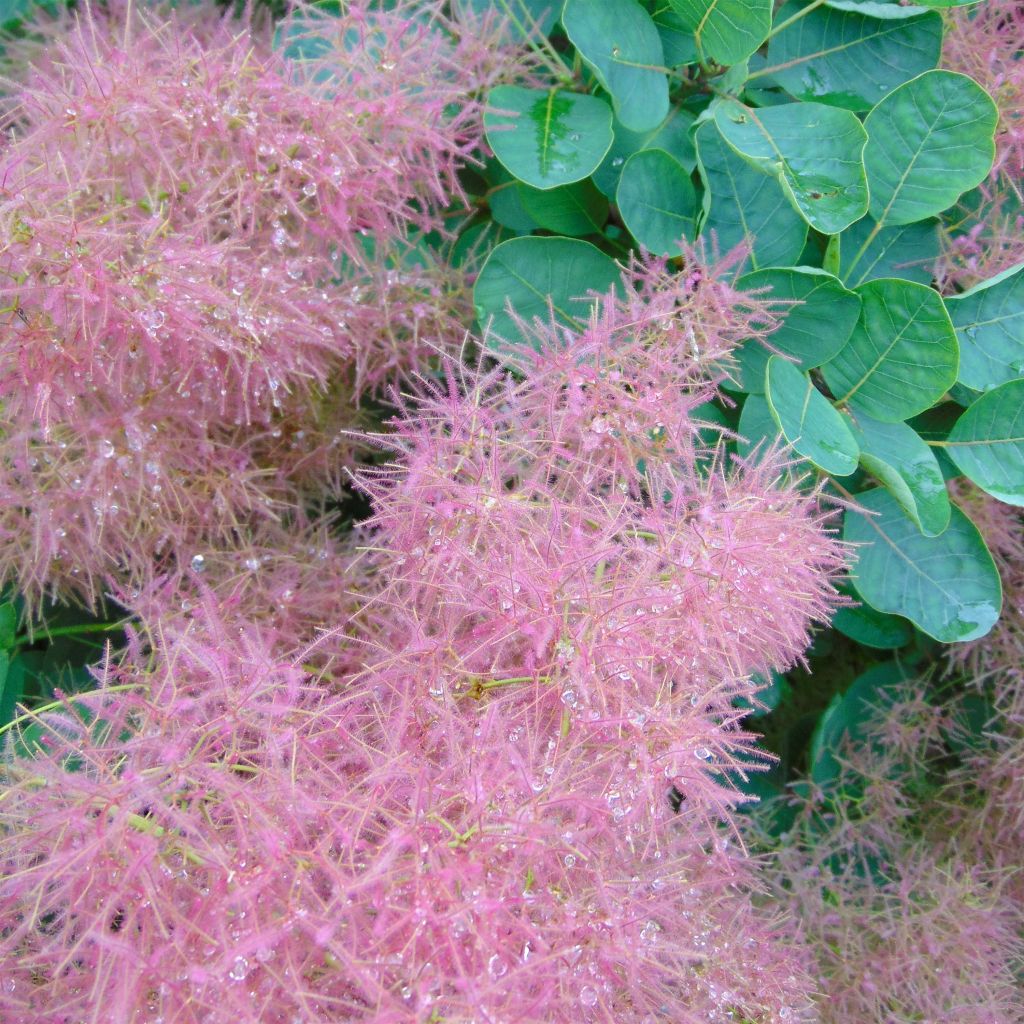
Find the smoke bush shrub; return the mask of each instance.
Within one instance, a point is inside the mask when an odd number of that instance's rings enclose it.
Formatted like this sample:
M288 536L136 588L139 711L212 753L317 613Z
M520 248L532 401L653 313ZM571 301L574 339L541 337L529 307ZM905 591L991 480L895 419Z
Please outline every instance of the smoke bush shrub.
M719 826L739 798L729 770L753 769L733 698L757 693L750 673L786 665L802 652L810 623L827 615L842 551L824 527L816 496L782 477L779 457L727 470L704 440L694 406L713 392L700 352L723 358L763 310L707 271L674 282L655 264L634 267L625 300L610 295L581 334L521 322L523 345L494 371L447 366L448 391L426 386L387 439L398 455L394 469L366 478L376 506L371 555L356 559L364 607L350 641L322 640L334 675L315 681L273 653L279 643L208 610L190 626L165 610L148 649L140 639L86 702L88 724L70 709L42 718L37 758L13 764L5 811L5 949L21 966L8 1002L25 1018L44 1004L81 1014L98 996L127 1020L149 1006L212 1021L258 1010L264 1020L330 1013L337 1019L508 1018L532 1020L726 1019L737 1012L765 1020L800 1019L809 1005L800 956L752 904L750 868ZM640 417L642 451L623 448L624 417Z
M409 1024L1018 1021L1022 955L1021 543L1024 271L1020 270L1020 15L1012 3L863 4L612 0L337 3L237 10L115 2L40 11L3 41L0 262L0 1011L3 1022L405 1022ZM130 618L122 650L87 646L112 627L62 603L109 611L109 599Z

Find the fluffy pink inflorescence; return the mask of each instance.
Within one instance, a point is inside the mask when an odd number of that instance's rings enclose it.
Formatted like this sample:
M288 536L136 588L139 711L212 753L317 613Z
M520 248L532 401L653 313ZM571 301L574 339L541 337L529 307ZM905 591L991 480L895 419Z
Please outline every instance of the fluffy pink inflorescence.
M976 817L978 775L971 771L960 780L945 778L953 741L962 753L972 738L955 700L940 706L929 701L927 680L912 680L895 688L870 714L863 741L846 747L836 785L843 795L830 802L810 788L792 799L796 811L784 834L767 840L773 851L762 874L817 961L820 1020L825 1024L867 1021L983 1024L1024 1019L1024 1005L1016 978L1024 953L1024 909L1019 900L1020 869L1009 846L997 860L989 856L995 844L979 832L994 823Z
M950 670L989 701L989 718L985 725L986 744L979 746L954 778L960 809L956 830L973 846L980 861L1006 876L1007 888L1024 920L1024 872L1018 852L1024 845L1024 518L1020 509L999 502L962 479L951 484L953 498L978 526L995 560L1003 586L1003 616L984 642L976 641L949 649L946 657Z
M767 315L756 300L738 296L710 275L681 276L666 289L659 267L637 270L625 299L607 298L588 326L575 334L553 325L522 325L525 341L505 361L525 376L517 381L504 366L485 374L449 368L447 387L428 387L386 441L399 452L399 465L366 482L375 500L381 572L390 582L377 600L382 618L425 649L434 642L437 670L429 675L456 691L479 673L547 678L552 698L596 719L609 716L654 735L660 710L672 719L682 698L702 716L707 701L724 710L736 694L749 691L751 674L791 663L806 647L810 623L826 618L836 598L830 581L843 555L824 527L815 495L782 482L780 458L728 467L704 439L699 406L713 394L706 359L720 360ZM694 747L721 756L729 746L712 732L693 736L683 761L692 764ZM725 312L729 301L737 308L731 322Z
M388 440L397 464L365 480L376 510L349 575L368 596L360 613L310 650L284 657L278 631L241 626L237 610L198 596L200 614L174 616L135 643L97 693L75 699L92 712L88 726L70 708L41 717L46 743L31 761L10 751L0 827L0 952L16 966L0 993L9 1020L56 1019L222 1021L485 1021L560 1024L753 1021L762 1024L812 1020L805 954L754 899L751 866L728 826L737 773L757 765L733 699L757 693L750 675L798 658L813 620L827 617L842 556L812 493L795 486L778 456L726 469L720 447L705 444L698 408L713 392L704 358L720 361L766 312L704 270L672 279L655 265L634 269L623 299L608 298L582 331L523 324L523 343L493 372L446 364L447 385L423 386ZM257 599L239 579L241 608Z
M1021 212L1023 197L1020 184L1024 176L1024 13L1015 0L988 0L988 2L947 12L943 49L943 67L968 75L983 86L995 100L999 113L995 161L989 178L981 187L974 202L958 210L960 223L958 233L941 232L945 250L935 271L939 282L945 292L969 287L1024 260L1024 216Z
M524 1022L801 1020L807 1002L800 962L778 940L774 924L750 904L748 867L719 834L662 810L660 827L633 834L605 759L593 757L578 735L560 733L559 717L541 702L509 712L502 698L467 711L422 698L417 680L372 672L337 680L309 679L296 663L276 659L258 632L227 630L208 609L190 625L136 641L125 662L102 673L100 689L36 720L33 759L8 761L0 817L0 952L6 965L0 1007L10 1024L76 1020L132 1022L158 1016L183 1022L330 1020L388 1022L485 1019Z
M856 847L857 836L839 830L828 837L815 837L801 859L789 850L783 857L784 905L802 921L805 941L818 957L822 995L817 1002L822 1024L844 1024L851 1021L904 1023L923 1019L938 1024L983 1024L1019 1020L1024 1010L1015 981L1015 963L1020 958L1019 919L984 872L954 860L937 862L928 847L901 847L894 863L879 867L878 858Z
M1014 0L991 0L982 6L961 8L947 12L942 54L944 67L969 76L985 88L997 105L1000 117L996 140L997 152L992 174L1001 176L1009 186L1017 188L1024 175L1024 63L1020 57L1024 47L1024 13Z
M343 409L428 357L459 334L450 314L464 311L460 286L407 236L442 226L437 210L460 192L455 171L480 140L477 96L496 73L486 32L461 32L426 1L376 13L352 3L336 18L301 9L280 27L281 44L255 20L225 17L213 7L153 8L117 3L39 26L44 39L9 44L6 57L18 73L4 120L9 136L0 154L0 303L0 389L5 421L0 473L0 576L37 601L46 591L70 591L91 601L123 562L144 573L166 549L179 559L197 538L213 543L230 519L296 502L292 477L306 481L338 441L320 430L338 417L321 413L325 386ZM296 446L283 456L274 440L284 428Z

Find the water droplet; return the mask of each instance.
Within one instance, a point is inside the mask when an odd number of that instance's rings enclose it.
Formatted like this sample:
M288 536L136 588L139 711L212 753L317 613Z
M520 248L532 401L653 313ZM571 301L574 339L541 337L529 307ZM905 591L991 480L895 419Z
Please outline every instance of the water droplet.
M307 197L312 197L316 195L318 190L317 184L312 181L307 181L302 188L302 194Z
M557 660L564 663L570 661L574 656L576 652L574 646L570 640L566 638L562 638L555 644L555 651Z
M495 954L488 960L488 973L493 981L503 976L507 973L507 966L499 955Z
M580 1001L584 1006L591 1007L597 1004L598 998L598 992L594 987L589 985L581 988L580 993Z
M258 557L249 557L244 562L246 569L251 572L255 572L259 570L261 566L261 559Z
M694 755L698 758L706 761L710 760L713 756L712 752L705 746L699 746L694 749Z
M249 967L248 961L243 957L236 957L229 972L229 976L236 981L241 981L245 979L248 973Z
M564 705L569 708L575 708L578 703L578 699L575 693L572 689L567 689L561 693L561 700Z
M196 573L202 573L205 569L205 557L201 554L197 554L192 557L190 564L192 571Z

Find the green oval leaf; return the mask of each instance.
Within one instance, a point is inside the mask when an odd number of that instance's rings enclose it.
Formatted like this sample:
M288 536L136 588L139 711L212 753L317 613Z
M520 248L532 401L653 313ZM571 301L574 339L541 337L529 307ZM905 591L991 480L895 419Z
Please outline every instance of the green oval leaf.
M845 230L840 237L841 250L839 275L851 288L878 278L896 277L927 285L932 282L934 264L940 253L938 221L933 219L911 224L883 228L866 216Z
M499 348L501 340L511 341L517 338L516 326L506 307L510 303L518 316L528 321L535 317L547 320L552 313L559 322L578 329L584 326L594 301L589 292L605 293L622 283L619 269L613 260L586 241L563 238L528 237L507 240L494 248L481 270L474 287L474 303L477 317L482 325L491 324L488 345Z
M796 262L803 250L808 230L806 221L793 209L775 180L757 171L726 144L714 123L708 120L698 128L695 135L699 171L704 184L703 209L699 231L705 235L714 235L721 250L726 251L745 240L751 247L749 261L754 268L789 265Z
M794 451L805 457L820 469L835 476L847 476L858 467L858 445L843 418L814 386L808 376L791 363L779 356L772 356L768 362L766 373L766 396L770 410L783 435Z
M551 0L503 0L498 6L507 19L506 31L511 38L521 43L525 39L533 39L537 31L544 36L550 33L558 17L558 6ZM486 16L492 14L496 5L493 0L459 0L457 5L464 17L470 13Z
M660 35L649 14L634 0L566 0L561 19L566 33L584 61L593 71L599 82L612 98L616 116L626 128L639 132L655 129L664 119L669 109L668 81L665 73L654 69L664 66L664 55Z
M538 190L520 183L517 188L522 205L527 214L540 226L555 233L572 236L599 233L608 216L609 204L590 179L568 185L549 190Z
M714 117L723 137L736 152L763 172L776 178L796 209L812 227L826 234L838 233L863 216L868 210L868 194L862 155L867 138L859 119L850 111L815 103L803 103L753 109L733 100L724 100L716 106Z
M941 17L932 12L897 21L869 17L862 13L821 7L810 11L771 38L767 55L767 66L751 75L751 80L767 75L799 100L815 100L859 112L870 110L882 96L912 78L937 66L940 58L943 24ZM800 3L790 2L777 13L776 21L780 24L804 8Z
M860 296L844 287L837 278L823 270L807 267L760 269L740 277L735 284L738 289L752 291L771 288L764 300L779 300L779 314L784 318L781 326L769 336L768 343L772 349L795 358L800 369L807 370L830 360L844 347L857 321L861 306ZM734 378L742 390L759 393L763 390L765 369L771 353L760 341L752 340L736 351L738 367Z
M876 649L890 650L903 647L913 639L913 629L908 621L900 617L879 612L867 605L861 603L854 607L846 607L838 609L833 617L831 625L842 634L866 646Z
M980 391L985 391L1024 375L1024 263L1017 265L961 294L948 298L946 302L960 345L959 381L967 387Z
M616 202L624 224L639 244L651 252L660 255L678 255L681 251L680 240L693 241L695 230L696 196L688 173L674 158L660 149L648 149L632 155L624 166L616 195Z
M749 457L756 448L762 453L769 444L774 444L781 435L779 427L764 396L752 394L748 396L742 408L737 427L739 438L737 442L737 454L744 458Z
M899 279L879 279L856 288L862 300L861 314L848 342L841 352L821 369L835 398L884 422L898 422L923 411L936 403L956 380L958 364L958 349L956 335L940 296L928 287Z
M910 670L893 661L874 666L858 676L844 693L836 695L818 721L811 739L809 761L811 778L822 789L831 789L839 779L842 771L842 753L844 745L849 742L864 741L867 737L867 728L887 692L892 692L901 683L910 677Z
M772 0L669 0L684 27L693 33L699 53L722 65L728 66L742 63L761 46L770 31L772 16Z
M658 29L662 42L666 65L670 67L698 63L697 45L693 34L675 11L669 6L662 4L655 4L655 8L652 12L652 19Z
M952 505L950 524L939 537L925 537L886 490L880 488L857 496L857 502L866 512L847 510L844 521L844 541L856 545L854 586L862 599L875 609L905 617L934 639L948 643L977 639L987 633L997 621L1003 601L999 575L979 531L959 509Z
M612 143L612 111L603 99L556 89L542 90L500 85L490 92L484 118L486 138L497 159L516 178L538 189L549 189L586 178L598 167Z
M944 478L932 449L913 429L904 423L884 423L859 412L852 429L859 446L861 465L876 477L896 499L907 514L926 536L937 536L948 527L950 515L950 504Z
M614 140L611 148L593 175L594 184L609 198L614 198L625 162L632 154L649 149L661 149L674 158L688 171L692 171L696 165L696 152L689 131L695 119L693 114L674 106L663 122L651 131L643 133L631 132L617 122L613 124Z
M485 173L488 186L486 197L492 219L499 225L517 234L528 234L540 226L529 213L523 204L517 180L497 160L489 159L486 165Z
M981 488L998 499L1012 505L1024 506L1024 379L1017 379L1001 385L978 398L956 422L945 443L945 450L962 472Z
M937 215L955 203L962 194L980 183L987 176L995 156L994 137L998 116L995 105L987 93L968 76L937 69L925 73L894 90L873 109L865 121L868 137L864 160L871 197L870 214L880 226L906 224Z

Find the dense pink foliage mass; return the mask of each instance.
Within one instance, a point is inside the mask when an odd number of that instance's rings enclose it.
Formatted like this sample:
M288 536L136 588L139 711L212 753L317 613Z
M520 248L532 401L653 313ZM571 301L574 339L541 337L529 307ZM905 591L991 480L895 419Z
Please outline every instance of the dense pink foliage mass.
M726 1009L741 1008L759 1021L796 1019L804 998L798 962L774 944L771 918L756 914L745 895L749 870L714 830L672 815L662 792L656 823L633 828L656 808L620 808L615 763L594 753L595 726L560 734L558 716L525 695L456 710L419 695L415 680L391 670L332 680L307 678L299 665L277 661L256 631L228 632L208 616L158 636L148 657L139 647L81 704L96 716L88 729L72 711L45 716L40 754L18 768L4 797L0 913L5 973L0 995L5 1021L366 1021L483 1020L521 1021L726 1020Z
M750 674L790 664L806 646L810 624L829 615L842 556L811 491L799 489L778 457L727 467L699 415L720 361L769 318L760 301L736 292L692 256L690 273L672 278L658 264L631 268L621 298L607 297L583 331L521 323L522 339L493 371L445 363L445 385L424 380L385 439L395 464L363 479L376 511L347 570L337 552L325 554L338 591L357 578L360 599L349 616L340 595L322 594L339 629L297 656L266 615L262 628L243 624L252 602L282 593L270 564L232 592L223 581L189 614L160 609L158 593L138 598L161 615L91 695L39 719L36 758L13 762L0 811L0 951L16 966L0 995L9 1020L143 1020L621 1022L752 1020L764 1024L811 1019L805 955L755 899L756 879L727 822L739 798L732 775L758 766L733 700L757 695Z
M401 6L386 14L350 4L342 18L300 11L278 29L287 45L275 45L271 27L224 17L209 6L152 12L115 3L108 13L89 7L43 28L46 47L33 40L8 47L11 62L33 58L13 84L4 124L10 134L0 154L0 395L6 417L0 473L0 583L14 582L32 600L68 590L91 602L115 576L147 582L155 563L184 567L203 544L228 545L240 524L278 518L298 501L297 486L338 459L339 428L355 426L354 402L459 335L450 314L464 309L461 286L414 247L410 233L440 227L437 210L459 192L455 169L480 139L476 97L495 73L490 39L474 30L459 37L432 7L424 20Z

